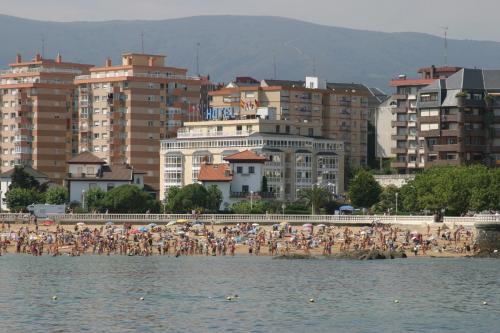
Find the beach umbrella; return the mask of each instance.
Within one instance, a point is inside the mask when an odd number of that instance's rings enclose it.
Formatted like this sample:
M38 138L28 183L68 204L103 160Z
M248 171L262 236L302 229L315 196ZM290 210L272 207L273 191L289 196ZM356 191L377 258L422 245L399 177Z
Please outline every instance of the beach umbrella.
M271 226L276 227L280 226L278 225L280 224L274 224Z
M312 224L306 223L308 224L305 224L301 227L306 228L312 228Z
M85 223L83 222L79 222L75 225L80 226L85 226Z
M258 223L254 223L253 222L252 226L256 227L260 225Z
M129 233L132 234L136 234L140 233L140 231L136 229L132 230L130 230Z
M201 224L197 223L199 224L195 224L191 227L196 228L203 228L203 224Z
M188 222L188 220L186 219L179 219L175 222L179 224L184 224Z
M176 224L176 221L172 221L168 222L166 226L171 226Z
M420 233L417 231L413 231L409 234L413 235L417 235Z
M324 224L319 224L318 227L319 227L323 228L327 226Z
M154 223L150 223L149 225L150 227L154 227L158 225Z
M104 224L108 225L112 225L115 224L111 221L109 221Z
M342 211L352 211L355 209L352 206L348 205L344 205L340 207L339 210Z
M281 226L285 226L289 223L287 221L283 221L281 222L280 223Z
M186 233L183 231L178 231L177 234L179 235L183 235Z
M148 228L144 227L140 227L138 230L142 232L147 232L150 230Z
M47 219L45 220L41 223L44 226L50 226L56 223L53 220Z

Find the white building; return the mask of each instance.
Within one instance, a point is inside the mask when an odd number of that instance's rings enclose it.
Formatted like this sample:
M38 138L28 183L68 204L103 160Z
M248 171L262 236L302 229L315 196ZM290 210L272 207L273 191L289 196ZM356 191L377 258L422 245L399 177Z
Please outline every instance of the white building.
M269 191L277 199L283 201L295 201L297 190L310 187L314 184L319 184L327 187L336 194L342 194L344 190L344 145L342 141L320 138L320 127L309 123L277 120L255 119L241 119L237 120L221 120L185 123L185 127L178 131L177 138L163 140L161 144L160 161L161 174L160 181L160 200L164 199L169 187L179 187L198 182L202 164L219 164L227 162L226 158L238 152L251 151L265 158L261 175L266 177ZM238 192L243 190L244 183L235 183L231 191ZM260 192L262 177L254 184L256 192ZM245 165L241 165L244 171Z
M266 158L255 153L249 150L245 150L228 156L224 158L225 163L217 164L202 164L198 177L198 182L202 183L205 187L216 185L221 191L223 195L223 201L219 210L225 210L232 204L238 201L250 199L258 199L264 197L273 197L274 193L268 192L268 188L263 189L264 169L264 165Z
M0 203L2 211L8 210L5 199L7 199L5 195L9 189L11 182L12 175L14 172L15 168L13 168L1 174L0 175ZM21 168L29 175L31 176L41 184L47 183L50 181L47 175L36 170L29 166L18 166Z
M76 156L67 162L69 166L69 172L65 182L69 192L70 202L76 202L83 203L86 191L97 186L106 192L121 185L132 184L144 189L144 172L136 171L130 166L125 164L107 165L105 161L101 159L89 152L85 152Z

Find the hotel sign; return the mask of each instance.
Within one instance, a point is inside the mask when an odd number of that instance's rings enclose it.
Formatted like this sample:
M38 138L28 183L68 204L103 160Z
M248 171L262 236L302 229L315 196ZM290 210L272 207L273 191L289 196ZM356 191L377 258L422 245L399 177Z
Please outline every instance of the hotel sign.
M234 108L232 107L209 107L203 111L203 119L206 120L221 120L234 119Z

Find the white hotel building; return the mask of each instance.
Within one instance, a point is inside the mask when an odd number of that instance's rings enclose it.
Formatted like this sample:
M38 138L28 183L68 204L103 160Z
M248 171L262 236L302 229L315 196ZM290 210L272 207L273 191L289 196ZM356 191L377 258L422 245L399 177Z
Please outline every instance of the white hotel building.
M344 146L342 141L321 138L321 128L318 124L293 122L294 121L258 119L219 120L196 122L188 122L178 131L177 138L162 140L160 156L160 199L164 201L167 190L175 186L179 187L198 182L198 175L202 163L227 163L223 158L238 152L249 150L267 158L263 168L269 190L277 200L292 201L296 199L296 194L299 189L311 187L315 183L326 187L336 194L344 193Z

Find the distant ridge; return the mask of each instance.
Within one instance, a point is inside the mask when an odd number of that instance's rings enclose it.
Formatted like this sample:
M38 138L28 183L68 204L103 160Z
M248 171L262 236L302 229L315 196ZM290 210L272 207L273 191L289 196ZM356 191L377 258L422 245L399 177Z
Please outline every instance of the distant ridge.
M362 83L388 91L387 83L389 79L403 73L414 77L417 68L434 64L443 65L443 39L427 34L409 32L395 33L374 32L326 26L280 17L238 16L199 16L176 19L148 21L65 22L47 22L0 15L1 43L0 66L5 67L15 59L15 54L20 52L25 59L31 59L36 51L40 51L42 34L45 40L45 57L53 58L60 51L65 60L102 65L106 57L111 56L116 62L123 51L141 51L140 34L144 32L145 52L167 54L167 64L188 68L192 74L196 71L196 44L200 42L200 71L204 74L210 74L214 81L227 81L239 75L252 76L258 79L273 78L273 55L276 59L278 79L300 80L314 71L329 81ZM500 43L491 41L449 40L449 64L466 67L500 68Z

